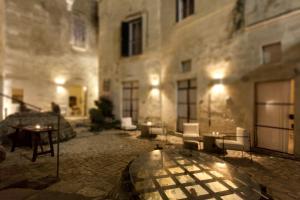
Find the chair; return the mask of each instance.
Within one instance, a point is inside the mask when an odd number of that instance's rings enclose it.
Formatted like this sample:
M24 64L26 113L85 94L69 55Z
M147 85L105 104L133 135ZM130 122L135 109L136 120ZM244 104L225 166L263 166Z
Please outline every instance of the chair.
M137 126L135 125L133 125L132 120L132 118L128 117L124 118L122 118L121 121L121 129L129 131L136 130L137 128Z
M243 156L243 152L249 152L252 160L252 156L250 147L251 143L250 140L250 136L247 130L243 129L244 128L237 127L236 130L236 134L234 135L227 135L222 138L224 139L218 139L216 140L216 144L218 147L223 149L225 153L225 150L230 150L241 151L242 153L242 158ZM232 139L236 139L237 140L232 140Z
M199 129L199 124L197 123L184 123L183 126L183 140L184 144L189 144L188 147L190 144L191 143L196 143L194 142L200 143L198 142L202 141L202 137L200 136Z

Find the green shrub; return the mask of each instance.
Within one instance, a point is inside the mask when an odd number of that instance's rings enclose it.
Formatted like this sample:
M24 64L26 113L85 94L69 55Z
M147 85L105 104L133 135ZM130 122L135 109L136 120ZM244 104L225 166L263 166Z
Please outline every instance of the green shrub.
M90 112L90 119L92 124L91 127L91 131L100 131L106 129L110 129L114 128L119 127L120 122L116 120L113 114L113 109L114 107L112 101L107 97L102 96L99 100L95 101L96 108L94 108L90 109L89 114Z

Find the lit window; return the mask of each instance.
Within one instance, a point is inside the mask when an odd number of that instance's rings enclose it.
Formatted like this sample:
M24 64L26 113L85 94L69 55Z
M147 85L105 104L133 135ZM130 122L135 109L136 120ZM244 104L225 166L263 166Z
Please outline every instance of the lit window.
M13 97L12 102L14 104L18 104L23 101L24 93L23 89L21 89L13 88L12 91L12 99Z
M194 14L194 9L195 11L194 5L195 7L194 0L176 0L177 10L177 22L182 20L188 17L189 16Z
M281 47L281 43L279 42L277 43L275 43L263 46L263 64L277 63L281 61L282 54Z
M87 33L85 20L81 17L78 15L73 15L72 22L73 23L72 28L72 43L73 47L82 49L86 49L87 37Z
M122 56L127 57L141 54L143 49L143 22L142 17L136 19L122 23L122 45L121 43L122 49Z

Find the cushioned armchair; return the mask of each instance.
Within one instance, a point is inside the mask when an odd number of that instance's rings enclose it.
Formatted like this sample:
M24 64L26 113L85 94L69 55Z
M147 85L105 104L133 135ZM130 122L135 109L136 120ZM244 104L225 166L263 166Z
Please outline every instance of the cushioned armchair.
M220 149L221 147L224 151L227 150L231 150L242 151L242 155L243 157L243 152L250 152L251 160L252 160L251 150L250 147L251 143L250 140L250 136L247 130L243 129L244 128L237 127L236 130L236 134L234 135L227 135L222 138L224 139L220 139L216 140L216 144Z
M199 124L197 123L184 123L183 126L183 140L193 140L198 141L202 140L202 137L200 136L199 129Z
M132 118L128 117L124 118L122 118L121 121L121 129L130 131L132 130L136 130L137 128L137 126L135 125L133 125L132 120Z

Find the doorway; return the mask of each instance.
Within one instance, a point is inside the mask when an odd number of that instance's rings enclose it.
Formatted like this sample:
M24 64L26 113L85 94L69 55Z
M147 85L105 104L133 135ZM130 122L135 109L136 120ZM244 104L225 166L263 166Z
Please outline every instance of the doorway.
M193 122L197 122L197 83L196 79L190 79L188 80L178 81L177 86L177 131L179 132L183 132L183 124L186 123Z
M139 92L138 94L139 89L139 85L138 81L130 81L126 82L123 82L123 90L122 95L123 93L122 105L123 109L122 116L125 117L131 117L133 122L137 123L138 121L138 115L139 105L138 107L139 101Z
M68 115L71 116L77 117L80 116L86 116L87 112L87 92L85 87L79 86L69 86L68 88L67 86L68 94Z
M294 80L289 80L285 81L279 81L256 83L256 125L257 147L292 154L294 153L294 115L295 85Z

